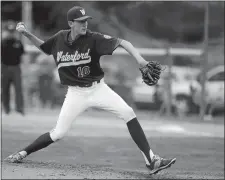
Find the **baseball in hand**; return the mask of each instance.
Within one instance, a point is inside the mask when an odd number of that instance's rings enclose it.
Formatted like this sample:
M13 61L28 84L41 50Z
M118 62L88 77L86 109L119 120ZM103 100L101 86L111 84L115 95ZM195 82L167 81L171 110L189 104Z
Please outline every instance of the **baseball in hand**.
M21 33L26 31L26 29L24 23L21 23L21 22L17 24L16 29L18 32L22 32Z

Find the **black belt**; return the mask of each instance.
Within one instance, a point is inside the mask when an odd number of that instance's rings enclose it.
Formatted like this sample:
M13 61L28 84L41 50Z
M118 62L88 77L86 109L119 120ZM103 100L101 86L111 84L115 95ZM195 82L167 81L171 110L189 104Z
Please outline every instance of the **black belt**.
M100 83L100 80L99 80L86 84L81 84L76 86L83 87L90 87L94 85L94 83L97 83L95 82Z

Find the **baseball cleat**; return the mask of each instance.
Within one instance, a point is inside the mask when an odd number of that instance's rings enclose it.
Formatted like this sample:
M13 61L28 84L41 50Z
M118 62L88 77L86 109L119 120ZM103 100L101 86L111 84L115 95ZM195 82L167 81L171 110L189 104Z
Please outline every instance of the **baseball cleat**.
M12 154L6 158L5 157L5 161L6 161L13 163L21 163L22 161L26 156L24 156L21 154L19 153L21 152L17 152Z
M150 175L155 174L156 174L160 171L164 169L169 168L170 166L176 162L176 158L170 159L166 159L162 158L157 155L156 154L153 158L153 159L150 165L146 165L146 166L150 171Z

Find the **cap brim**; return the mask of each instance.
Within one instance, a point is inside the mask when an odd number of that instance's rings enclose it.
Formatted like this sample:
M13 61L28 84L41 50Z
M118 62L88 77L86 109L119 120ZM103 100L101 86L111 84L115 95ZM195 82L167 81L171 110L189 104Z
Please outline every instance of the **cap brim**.
M85 16L81 17L73 20L77 21L81 21L89 19L93 19L92 18L91 16Z

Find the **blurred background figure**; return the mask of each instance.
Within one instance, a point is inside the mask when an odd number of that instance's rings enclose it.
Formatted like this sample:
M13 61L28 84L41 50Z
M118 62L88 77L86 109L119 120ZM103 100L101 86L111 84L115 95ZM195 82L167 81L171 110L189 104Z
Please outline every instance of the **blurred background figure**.
M53 71L55 67L53 58L44 54L41 54L37 57L36 62L39 66L38 74L37 78L39 97L40 102L40 106L43 108L49 107L51 108L53 107L52 103L54 95L53 90Z
M39 107L39 86L38 79L40 68L39 64L34 61L37 59L33 58L28 62L30 63L25 65L29 67L23 67L27 69L26 72L25 74L24 72L24 82L26 82L25 84L27 100L27 103L26 103L28 107L33 107L31 108L38 109Z
M15 97L16 111L22 115L24 115L24 108L23 93L21 77L21 70L20 66L21 62L21 58L24 53L24 49L23 45L20 40L19 35L15 30L16 26L15 22L11 21L8 21L5 26L1 44L1 60L2 84L1 82L2 91L1 96L4 110L6 114L9 114L11 110L10 103L10 87L12 83L14 85L15 93Z

